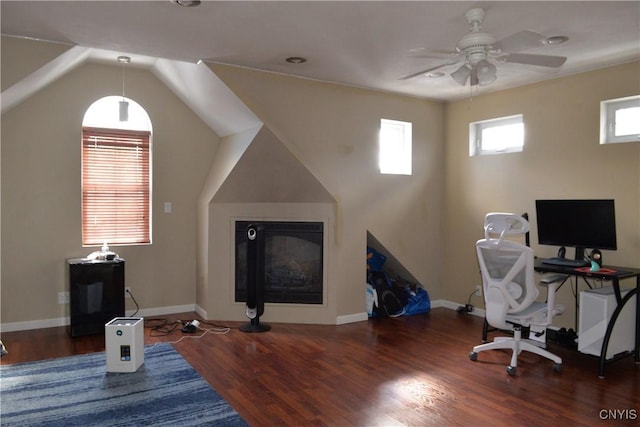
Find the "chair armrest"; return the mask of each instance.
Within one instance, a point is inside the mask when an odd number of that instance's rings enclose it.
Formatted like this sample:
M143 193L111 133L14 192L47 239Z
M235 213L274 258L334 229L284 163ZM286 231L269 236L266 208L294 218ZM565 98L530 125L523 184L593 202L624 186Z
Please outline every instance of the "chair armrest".
M542 285L547 287L547 324L551 325L554 314L560 314L565 311L563 306L558 307L558 310L556 310L555 299L555 294L558 287L562 285L568 276L564 275L556 275L558 276L562 276L553 281L547 281L547 283Z
M562 274L546 274L540 278L540 285L543 286L547 286L553 283L562 282L564 282L569 276L570 275Z

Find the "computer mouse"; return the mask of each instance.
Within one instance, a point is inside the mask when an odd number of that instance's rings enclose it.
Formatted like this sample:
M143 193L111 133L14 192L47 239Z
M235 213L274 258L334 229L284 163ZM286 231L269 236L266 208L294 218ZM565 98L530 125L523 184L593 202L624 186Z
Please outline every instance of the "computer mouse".
M596 262L597 261L591 260L591 266L590 271L595 272L596 272L600 270L600 265Z

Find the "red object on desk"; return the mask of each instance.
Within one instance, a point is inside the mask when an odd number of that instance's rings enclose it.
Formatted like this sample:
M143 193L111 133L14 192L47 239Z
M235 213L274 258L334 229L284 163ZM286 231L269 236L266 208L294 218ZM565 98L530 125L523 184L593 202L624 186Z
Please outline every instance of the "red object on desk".
M607 268L600 268L600 269L596 271L592 271L590 267L580 267L575 269L577 271L587 273L592 272L596 273L613 274L617 272L617 270L615 270Z

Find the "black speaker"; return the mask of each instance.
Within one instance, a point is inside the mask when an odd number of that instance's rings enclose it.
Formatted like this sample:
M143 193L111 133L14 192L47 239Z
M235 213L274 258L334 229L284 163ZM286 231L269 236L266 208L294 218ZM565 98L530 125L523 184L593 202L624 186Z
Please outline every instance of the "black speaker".
M264 312L264 294L265 268L264 264L265 260L265 248L264 227L259 224L250 224L247 228L247 291L246 314L251 322L243 325L238 328L244 332L265 332L271 329L269 325L260 323L260 317Z
M557 258L563 259L564 257L565 259L566 252L566 248L564 247L560 247L557 254Z
M596 262L601 268L603 263L602 260L602 252L598 249L593 249L590 254L590 258L591 260Z

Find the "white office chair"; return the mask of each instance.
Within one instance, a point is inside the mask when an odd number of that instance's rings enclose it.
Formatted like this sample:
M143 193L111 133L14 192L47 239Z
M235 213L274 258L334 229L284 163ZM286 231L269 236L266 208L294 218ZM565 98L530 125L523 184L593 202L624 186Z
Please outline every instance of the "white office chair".
M513 337L498 337L492 342L475 346L469 356L471 360L476 361L479 352L497 349L512 349L511 363L507 367L507 374L515 375L517 366L517 358L522 350L537 354L553 361L553 368L556 372L561 370L562 359L544 349L545 343L521 338L521 327L534 327L546 329L551 323L554 315L561 314L564 310L563 306L554 304L555 292L559 282L548 284L547 303L536 302L539 292L534 279L534 255L532 249L519 242L504 239L508 236L524 235L529 229L529 225L525 218L518 215L506 213L488 213L485 218L485 239L479 240L476 244L477 255L482 275L486 315L486 321L494 328L513 331Z

